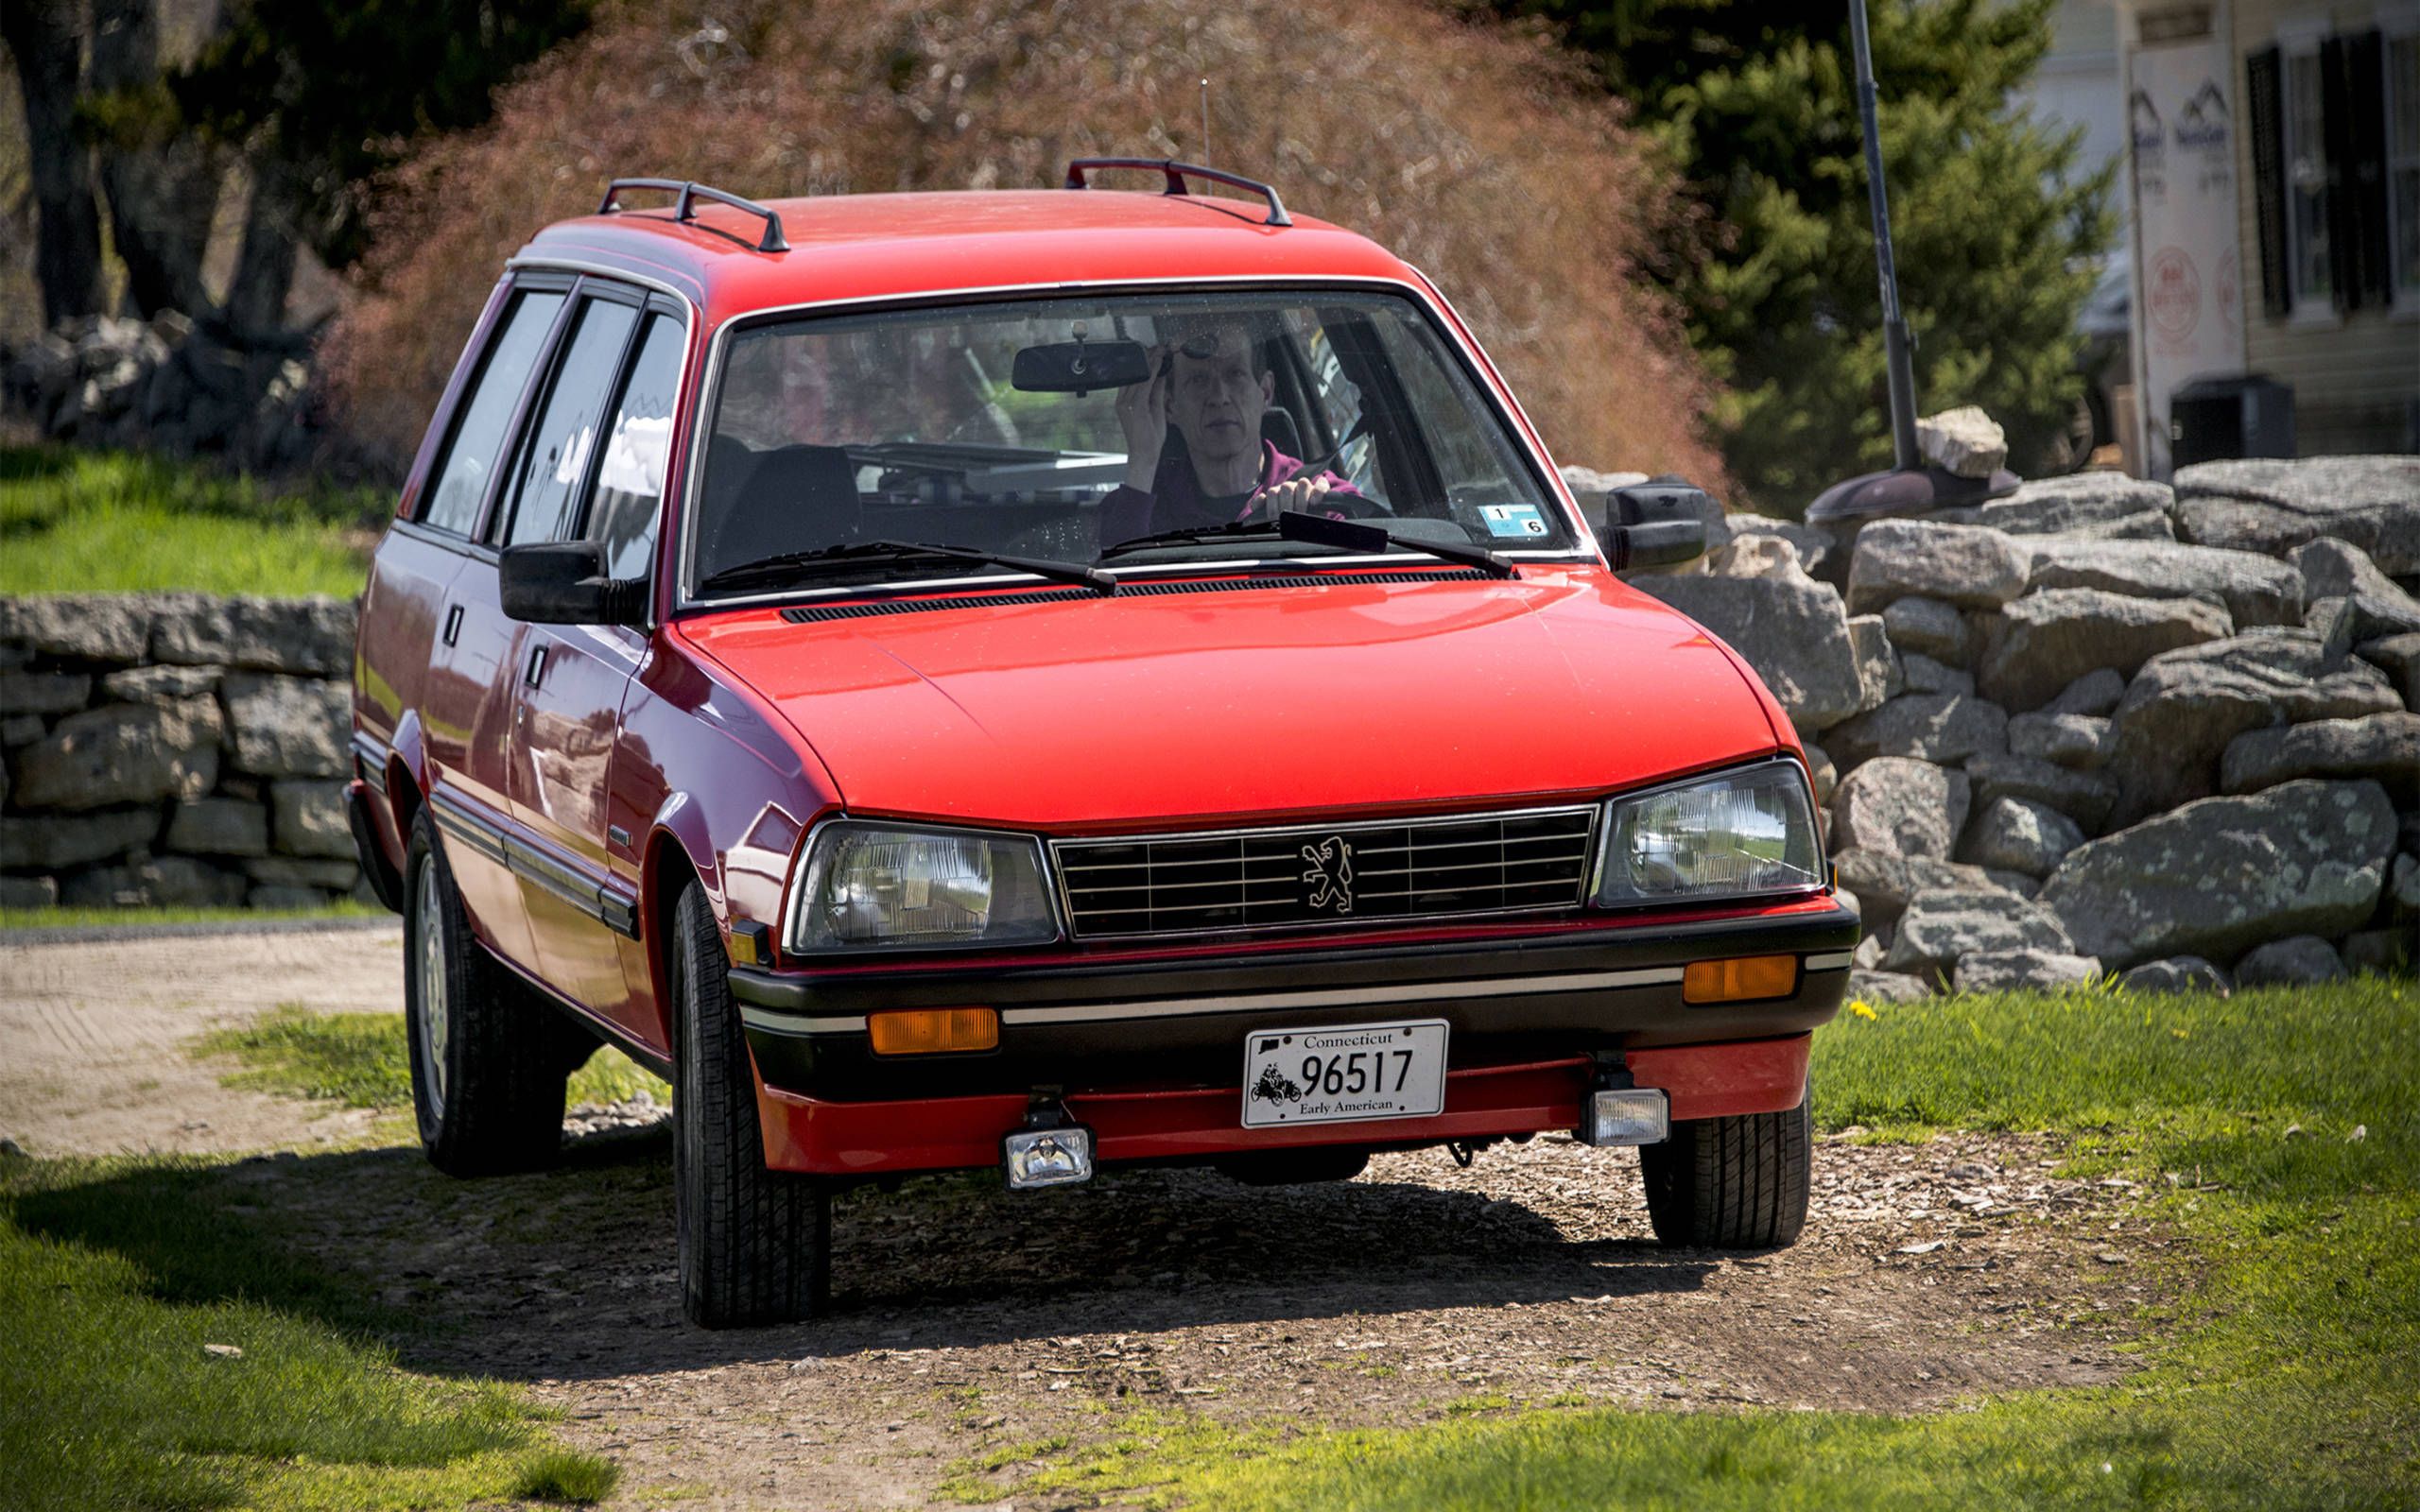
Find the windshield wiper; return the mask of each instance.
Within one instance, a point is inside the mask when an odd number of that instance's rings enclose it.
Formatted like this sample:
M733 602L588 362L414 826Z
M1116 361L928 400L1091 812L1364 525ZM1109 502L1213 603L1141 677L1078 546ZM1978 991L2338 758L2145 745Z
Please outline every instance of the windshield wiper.
M1217 525L1176 527L1122 540L1101 549L1097 559L1105 560L1116 556L1157 545L1254 537L1273 537L1279 534L1278 527L1263 516Z
M709 591L805 569L876 561L962 560L999 566L1051 580L1082 586L1105 594L1115 593L1118 580L1110 574L1084 564L1023 557L967 546L873 540L775 555L717 571L700 583L700 590Z
M1485 548L1472 544L1434 541L1394 533L1376 524L1287 509L1278 516L1279 533L1284 539L1369 552L1382 552L1398 547L1475 567L1501 579L1517 576L1512 561Z

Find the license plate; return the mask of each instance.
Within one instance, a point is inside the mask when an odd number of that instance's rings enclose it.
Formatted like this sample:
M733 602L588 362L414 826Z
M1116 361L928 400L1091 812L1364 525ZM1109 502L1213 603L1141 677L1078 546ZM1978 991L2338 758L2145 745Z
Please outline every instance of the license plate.
M1247 1040L1242 1122L1246 1128L1433 1115L1443 1111L1448 1025L1442 1019L1422 1022L1343 1025L1255 1032Z

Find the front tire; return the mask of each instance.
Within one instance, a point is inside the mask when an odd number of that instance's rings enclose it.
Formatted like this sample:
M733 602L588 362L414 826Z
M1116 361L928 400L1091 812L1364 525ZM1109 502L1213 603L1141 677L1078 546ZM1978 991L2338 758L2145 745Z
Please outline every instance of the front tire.
M426 810L414 824L406 867L406 1012L416 1119L424 1152L433 1165L454 1177L473 1177L535 1169L551 1162L561 1148L567 1076L562 1038L549 1010L476 941Z
M1650 1219L1658 1241L1666 1246L1750 1249L1782 1247L1795 1243L1804 1226L1811 1185L1811 1093L1795 1108L1783 1111L1674 1123L1667 1142L1640 1147Z
M811 1177L771 1171L765 1162L752 1065L728 986L728 959L717 923L701 891L693 882L676 903L671 979L676 996L675 1195L678 1261L684 1311L693 1323L711 1330L794 1321L821 1311L829 1299L829 1190Z

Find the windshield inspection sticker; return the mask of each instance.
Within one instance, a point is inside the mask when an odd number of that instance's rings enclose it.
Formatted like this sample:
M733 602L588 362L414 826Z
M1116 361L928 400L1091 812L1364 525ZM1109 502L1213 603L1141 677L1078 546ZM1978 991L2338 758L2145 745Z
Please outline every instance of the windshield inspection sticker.
M1548 534L1548 527L1539 507L1531 504L1479 506L1479 513L1490 534L1495 537L1542 537Z

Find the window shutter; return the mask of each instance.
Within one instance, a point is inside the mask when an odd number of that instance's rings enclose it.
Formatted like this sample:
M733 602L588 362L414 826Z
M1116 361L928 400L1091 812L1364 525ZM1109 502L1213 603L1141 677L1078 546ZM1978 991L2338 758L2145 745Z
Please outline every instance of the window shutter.
M2328 146L2335 188L2332 233L2341 251L2338 283L2346 308L2385 307L2392 301L2391 211L2385 159L2386 127L2382 34L2375 30L2337 40L2337 70L2327 73Z
M2289 263L2288 213L2284 161L2284 126L2281 92L2282 61L2279 50L2273 47L2247 57L2250 138L2264 314L2273 318L2285 318L2291 310L2291 277Z

